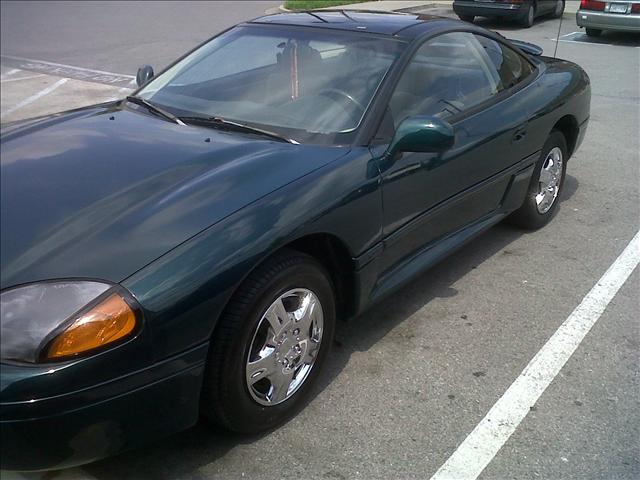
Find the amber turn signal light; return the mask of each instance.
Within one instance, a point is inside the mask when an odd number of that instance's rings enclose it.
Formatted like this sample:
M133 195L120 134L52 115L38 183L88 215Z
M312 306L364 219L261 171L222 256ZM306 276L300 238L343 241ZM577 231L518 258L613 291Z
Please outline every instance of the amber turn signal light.
M73 356L103 347L131 335L136 329L137 322L136 314L123 298L116 294L113 294L79 317L61 333L50 342L43 355L44 360L57 360Z

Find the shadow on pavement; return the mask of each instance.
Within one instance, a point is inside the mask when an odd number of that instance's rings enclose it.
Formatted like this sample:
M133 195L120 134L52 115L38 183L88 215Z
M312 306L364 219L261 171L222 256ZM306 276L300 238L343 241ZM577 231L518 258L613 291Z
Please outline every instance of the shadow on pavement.
M599 37L591 37L582 31L577 31L560 37L560 42L575 42L589 44L598 44L618 46L640 47L640 34L627 32L604 31Z
M505 223L500 223L475 239L470 243L415 279L369 310L358 317L338 326L336 333L337 343L334 348L326 369L328 373L321 380L321 390L337 376L347 363L352 353L367 351L398 325L437 298L451 298L459 293L452 285L476 267L500 252L516 240L526 233ZM578 189L579 183L575 177L567 174L565 180L561 202L570 199ZM560 203L556 213L560 214L562 203Z
M435 298L446 298L455 296L459 292L451 286L486 260L497 254L525 233L501 222L491 229L372 308L355 319L337 324L336 339L332 351L312 398L320 394L344 369L353 353L367 351L396 327ZM116 480L150 479L165 480L182 478L197 479L203 478L198 468L213 463L238 445L252 444L270 433L257 436L241 436L218 431L202 422L191 429L142 447L86 466L84 470L101 480ZM562 201L569 199L577 190L579 183L575 177L567 175L563 190Z
M492 30L499 29L503 31L517 31L519 30L528 31L537 27L543 24L559 23L559 19L548 16L543 16L535 19L533 26L529 29L522 26L517 22L519 21L489 17L478 17L474 20L474 24ZM563 18L563 24L571 20L575 25L575 17L571 14L565 14ZM570 20L566 17L570 15Z

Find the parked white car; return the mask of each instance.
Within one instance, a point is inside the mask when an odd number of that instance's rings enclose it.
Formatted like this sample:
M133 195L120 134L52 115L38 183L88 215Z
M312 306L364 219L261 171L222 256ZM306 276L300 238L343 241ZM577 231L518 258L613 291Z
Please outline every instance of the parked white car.
M576 21L578 26L586 29L587 36L599 36L603 30L608 30L640 32L640 1L618 0L608 2L597 0L581 0L581 4L579 9L576 14Z

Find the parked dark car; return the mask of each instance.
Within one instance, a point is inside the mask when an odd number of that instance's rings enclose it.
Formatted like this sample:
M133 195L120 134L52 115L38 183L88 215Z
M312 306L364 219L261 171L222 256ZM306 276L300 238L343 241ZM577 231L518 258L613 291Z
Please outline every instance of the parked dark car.
M473 22L476 16L508 19L517 21L523 26L527 28L531 27L537 17L548 15L555 17L559 17L563 14L565 6L565 0L454 0L453 5L454 11L462 21Z
M330 349L336 319L347 319L360 313L491 226L505 219L528 230L544 226L557 211L568 161L584 138L590 111L590 83L584 71L572 62L535 55L539 50L467 23L439 17L347 11L317 11L266 16L237 26L204 43L155 77L148 65L138 72L142 88L126 99L7 125L1 135L1 468L18 470L59 468L91 461L191 426L201 417L234 432L257 433L281 424L308 401Z
M603 30L630 32L640 33L640 0L621 0L610 2L595 0L581 0L580 8L576 13L576 22L579 27L585 28L587 36L595 37L600 36Z

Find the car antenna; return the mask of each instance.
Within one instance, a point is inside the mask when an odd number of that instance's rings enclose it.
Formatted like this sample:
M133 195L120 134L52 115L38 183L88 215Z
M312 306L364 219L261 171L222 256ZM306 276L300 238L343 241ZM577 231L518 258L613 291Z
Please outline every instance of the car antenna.
M556 57L559 41L559 37L561 30L563 17L564 15L564 11L563 13L560 17L559 25L557 34L556 43L554 51L554 60Z

